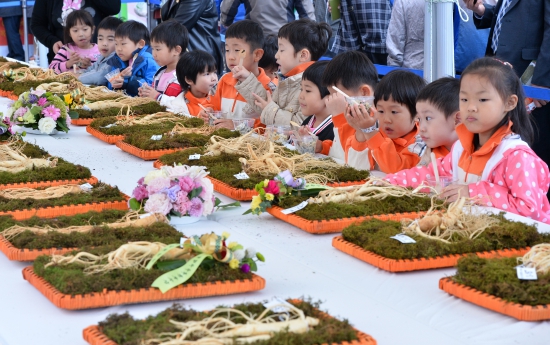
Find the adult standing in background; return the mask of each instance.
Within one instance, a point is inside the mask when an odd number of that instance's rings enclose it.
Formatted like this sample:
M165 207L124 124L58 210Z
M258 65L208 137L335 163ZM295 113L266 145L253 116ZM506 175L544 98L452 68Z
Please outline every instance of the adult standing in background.
M16 6L0 7L0 17L2 17L8 45L8 53L7 57L22 61L25 61L25 52L23 48L20 32L20 28L22 16L22 9L20 4ZM32 6L27 8L27 17L30 17L32 13ZM10 0L0 0L0 6L4 3L14 2ZM29 52L29 56L32 56L32 52Z
M215 0L169 0L161 7L161 17L163 22L169 19L174 19L186 27L189 33L189 50L202 50L208 52L216 59L217 67L217 73L222 75L224 68L223 57L221 47L221 43L220 34L218 28L218 15Z
M390 19L386 41L386 46L388 55L387 60L388 66L395 66L412 69L423 69L424 57L424 36L425 0L395 0L393 6Z
M100 21L108 16L119 14L121 6L121 0L36 0L35 3L31 21L31 29L37 40L49 49L48 56L48 62L50 63L57 52L63 45L64 29L65 18L74 10L82 9L87 11L92 15L96 29ZM92 42L97 42L97 32L94 32Z

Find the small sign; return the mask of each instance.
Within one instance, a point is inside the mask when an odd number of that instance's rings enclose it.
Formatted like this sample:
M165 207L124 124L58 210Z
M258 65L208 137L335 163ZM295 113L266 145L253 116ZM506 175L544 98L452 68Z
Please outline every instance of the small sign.
M516 267L517 275L518 279L523 280L536 280L538 279L536 270L535 268L525 267L524 265L520 265Z
M244 172L240 172L242 173L235 174L234 177L240 180L249 179L250 177Z
M277 297L275 297L270 301L268 302L263 304L266 309L270 309L273 313L285 313L292 309L292 305L286 301Z
M390 238L398 240L400 242L405 244L416 243L416 241L412 238L404 234L401 233L391 237Z
M106 129L117 126L117 124L115 123L110 124L105 126L99 127L102 128L106 128Z
M157 141L162 139L162 135L153 135L151 138L151 140L153 140Z
M92 189L93 187L90 183L87 183L80 185L80 187L83 191L87 191Z
M286 209L282 211L281 212L286 215L296 212L304 208L308 205L308 201L303 201L303 202L293 207Z
M184 246L185 239L186 238L182 237L180 239L180 248L183 248Z
M152 215L150 214L152 213L147 213L140 215L139 218L142 219L146 218Z
M199 160L201 156L200 154L193 154L189 156L189 160Z

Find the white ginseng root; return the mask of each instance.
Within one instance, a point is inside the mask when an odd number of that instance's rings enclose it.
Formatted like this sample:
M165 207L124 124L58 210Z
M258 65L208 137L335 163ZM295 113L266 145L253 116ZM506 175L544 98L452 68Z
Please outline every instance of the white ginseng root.
M44 189L22 188L8 189L0 190L0 197L8 199L25 199L44 200L48 199L59 198L69 194L77 194L85 192L79 185L73 184L65 185L51 187Z
M534 246L522 257L518 258L518 262L523 263L525 266L535 268L537 272L543 274L547 274L550 270L550 244L546 243L542 243Z
M0 172L18 173L23 171L41 168L50 168L56 166L58 159L56 158L52 159L30 158L22 153L22 149L25 144L21 145L14 141L4 145L0 145Z

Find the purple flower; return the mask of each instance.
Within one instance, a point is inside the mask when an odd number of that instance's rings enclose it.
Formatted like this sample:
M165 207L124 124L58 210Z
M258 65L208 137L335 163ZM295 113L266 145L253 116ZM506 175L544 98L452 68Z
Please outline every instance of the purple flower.
M26 107L22 107L18 109L14 112L14 117L16 118L24 116L24 115L29 109Z
M165 188L165 189L161 191L164 192L172 202L176 202L178 191L179 193L181 189L179 185L176 185L169 188Z
M146 187L142 185L139 185L134 189L132 194L137 201L141 201L146 198L148 197L148 193Z
M144 177L143 177L139 179L137 183L139 184L137 185L141 185L139 186L143 185L144 179Z
M191 199L191 205L188 211L190 216L197 217L198 217L202 216L203 210L203 204L201 200L197 197Z
M49 117L53 119L55 121L59 118L60 114L61 114L59 109L52 105L50 105L42 110L42 114L47 117Z
M250 271L250 265L246 263L244 264L240 267L240 268L243 273L249 273Z
M47 99L43 97L41 97L38 101L38 103L37 101L38 106L43 106L47 103Z
M189 177L185 176L185 177L179 179L179 185L182 191L188 193L192 191L194 187L194 181Z
M277 175L276 178L284 183L286 185L290 187L294 180L290 171L289 170L285 170Z
M38 96L37 96L33 94L29 94L28 98L28 102L32 104L36 103L38 100Z

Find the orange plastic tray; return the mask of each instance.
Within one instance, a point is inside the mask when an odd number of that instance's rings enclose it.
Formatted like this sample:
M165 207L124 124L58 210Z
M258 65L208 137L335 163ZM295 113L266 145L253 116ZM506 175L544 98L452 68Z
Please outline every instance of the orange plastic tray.
M71 205L50 207L26 210L17 210L4 212L0 212L0 216L11 215L16 220L24 220L36 216L43 218L53 218L62 215L69 216L88 212L89 211L101 211L107 209L127 210L129 197L121 192L121 194L125 199L120 201L115 201L94 203Z
M105 290L99 293L93 293L81 295L70 295L61 293L45 280L34 273L32 265L23 269L23 277L55 305L60 308L72 310L98 308L119 305L164 301L186 299L211 296L225 295L248 292L260 290L265 287L265 279L252 273L252 278L243 280L216 282L184 284L168 291L164 294L156 288L146 288L135 290L123 291Z
M405 259L400 260L387 258L366 250L359 246L345 240L342 236L338 236L333 239L332 244L335 248L343 252L383 270L391 272L403 272L452 267L456 266L457 260L469 254L461 254L447 255L433 258ZM514 257L523 255L531 248L523 248L519 249L508 249L471 253L483 258L502 257Z
M98 325L93 325L88 327L83 330L83 338L91 345L118 345L117 343L109 339L106 335L102 333ZM358 339L350 342L333 343L332 345L375 345L377 344L376 340L369 335L362 332L356 330L356 335ZM322 317L331 318L333 317L321 311ZM324 345L329 345L325 343Z
M86 126L90 125L93 120L95 120L95 118L85 118L81 119L79 118L77 119L71 119L71 124L77 126Z
M23 188L36 188L57 186L69 184L81 184L85 183L96 184L99 180L93 176L87 179L62 180L47 181L29 182L10 184L0 184L0 190L8 189Z
M329 220L316 221L307 220L295 214L290 214L286 215L282 213L282 207L274 206L267 209L267 212L273 216L312 234L320 234L341 232L346 227L367 220L372 219L399 221L403 219L415 219L420 217L426 213L424 212L417 212L368 216L345 218Z
M124 140L125 136L123 135L108 135L101 132L93 128L89 125L86 126L86 131L93 136L109 144L114 144L118 141Z
M18 96L13 93L12 91L8 91L0 90L0 96L13 100L18 100Z
M10 261L34 261L38 256L45 255L50 255L54 254L61 255L70 252L78 248L60 248L38 249L33 250L27 249L20 249L13 246L11 242L10 242L0 235L0 251L4 253Z
M506 301L500 298L480 291L462 284L454 282L449 276L445 278L441 278L439 282L439 288L454 296L477 305L522 321L540 321L550 319L550 304L534 306L524 305Z
M185 149L186 148L175 149L153 150L143 150L138 148L123 141L118 141L114 144L119 148L124 151L131 154L144 160L157 160L160 156L178 151Z

